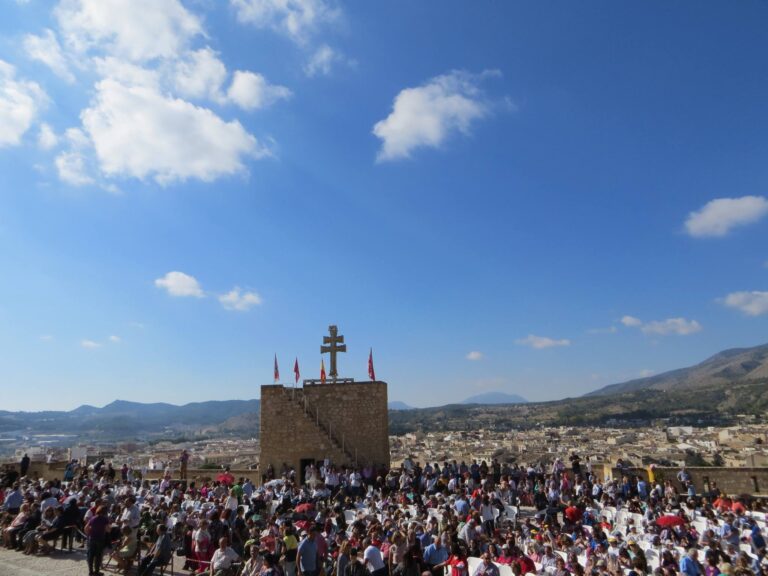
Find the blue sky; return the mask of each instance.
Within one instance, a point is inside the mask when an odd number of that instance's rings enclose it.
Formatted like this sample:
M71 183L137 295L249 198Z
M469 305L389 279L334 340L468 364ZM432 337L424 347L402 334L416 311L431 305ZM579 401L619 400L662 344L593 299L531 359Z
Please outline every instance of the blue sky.
M366 379L368 350L373 347L377 376L390 384L389 398L419 406L438 405L495 389L541 401L579 395L601 386L698 362L722 349L766 343L768 311L768 75L765 70L767 6L764 2L523 3L519 2L337 2L330 0L0 0L0 368L4 410L68 409L120 399L173 402L258 397L259 385L271 382L274 353L287 383L297 355L303 377L318 377L320 338L332 323L347 337L349 352L340 359L341 375Z

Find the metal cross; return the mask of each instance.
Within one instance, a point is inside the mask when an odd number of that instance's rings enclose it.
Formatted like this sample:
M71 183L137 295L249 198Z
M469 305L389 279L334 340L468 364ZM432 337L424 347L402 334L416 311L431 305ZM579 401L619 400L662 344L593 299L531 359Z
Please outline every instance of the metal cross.
M338 377L337 366L337 353L342 352L346 352L346 346L344 343L344 336L338 336L338 327L332 324L329 328L330 336L323 336L323 343L328 345L321 346L321 354L328 353L330 354L330 368L329 377L334 380Z

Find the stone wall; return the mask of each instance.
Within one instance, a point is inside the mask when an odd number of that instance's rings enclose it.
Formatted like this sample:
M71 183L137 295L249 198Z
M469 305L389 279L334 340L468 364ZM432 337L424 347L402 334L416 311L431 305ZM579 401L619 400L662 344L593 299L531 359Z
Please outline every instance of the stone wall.
M32 462L27 473L28 477L36 479L53 480L62 480L66 466L66 462L55 462L50 464L38 462ZM211 469L203 469L189 468L187 476L189 481L195 481L197 482L214 480L221 470ZM256 483L260 476L257 470L231 468L230 473L237 479L242 478L250 478L252 482ZM158 480L162 478L164 474L164 470L148 470L145 479L154 480ZM179 480L179 470L175 469L172 473L173 479ZM120 470L117 468L116 481L120 482ZM12 467L19 471L19 466L15 463Z
M696 490L697 494L708 493L714 481L721 491L730 495L748 494L755 495L768 495L768 467L756 468L696 467L686 467ZM684 493L683 487L677 480L677 475L680 469L669 467L654 467L654 474L657 481L671 481L679 493ZM650 476L647 468L630 468L623 473L640 476L647 480ZM613 478L621 478L622 472L617 468L613 468L610 473Z
M278 474L284 462L300 471L302 460L329 460L338 465L389 465L387 386L386 382L356 382L344 383L308 384L296 390L277 385L261 386L261 401L260 468L263 474L271 463Z

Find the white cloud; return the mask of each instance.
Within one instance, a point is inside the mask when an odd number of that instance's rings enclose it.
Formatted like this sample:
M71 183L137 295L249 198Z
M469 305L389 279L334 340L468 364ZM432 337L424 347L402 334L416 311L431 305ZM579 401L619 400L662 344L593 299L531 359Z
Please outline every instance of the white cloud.
M617 326L611 326L604 328L596 328L587 330L587 334L613 334L618 332Z
M529 346L535 349L542 349L554 347L561 347L570 346L571 342L569 339L554 339L547 337L537 336L531 334L524 338L518 339L514 343L521 345Z
M738 198L724 198L712 200L699 210L691 213L685 223L688 234L694 237L723 237L735 228L756 222L768 214L768 199L758 196L745 196Z
M655 374L655 371L650 369L644 369L640 371L639 376L642 378L646 378L651 376Z
M133 61L147 61L158 58L173 58L182 52L192 38L203 33L201 24L197 17L187 11L178 0L69 0L62 0L54 12L66 44L74 50L83 53L93 50L104 50L110 54Z
M109 341L113 343L119 343L123 340L118 336L116 335L113 335L109 336Z
M94 349L99 348L103 345L102 344L98 342L91 340L85 339L80 342L81 347L88 349Z
M58 142L58 137L50 125L46 123L42 123L38 135L38 146L44 150L49 150L57 146Z
M30 58L40 61L50 68L55 74L64 80L69 83L74 83L75 78L71 71L54 32L47 28L42 35L38 36L30 34L25 36L23 42L24 49Z
M255 292L243 292L240 288L236 286L231 291L226 294L219 296L219 301L224 308L228 310L241 311L247 311L254 306L262 304L262 298Z
M433 78L422 86L404 89L396 96L392 111L387 118L375 124L373 134L383 141L382 146L377 156L378 161L396 160L409 157L414 149L421 147L439 148L451 134L455 133L468 134L472 123L488 115L488 108L477 85L478 77L461 71L455 71L448 74Z
M635 317L626 315L621 318L621 322L624 326L631 327L638 327L642 325L642 321Z
M83 186L95 183L91 168L89 166L89 160L86 151L90 149L91 144L86 134L81 130L77 128L70 128L65 131L65 138L69 145L68 149L57 155L54 161L60 180L73 186Z
M73 186L84 186L94 183L94 179L90 176L86 165L87 161L83 153L77 150L68 150L57 155L54 161L59 178L64 182Z
M54 340L54 336L46 334L47 335L42 335L38 338L42 341L50 341Z
M684 318L670 318L665 320L649 322L642 325L641 330L646 334L669 335L667 334L688 335L702 331L702 326L695 320L688 320Z
M157 287L165 289L169 295L177 297L193 297L202 298L204 294L199 282L193 277L182 272L176 271L172 271L167 273L164 277L156 279L154 283Z
M183 100L168 97L152 88L144 86L127 86L110 78L97 83L95 98L90 107L81 113L83 124L93 142L101 171L107 176L127 176L142 179L152 177L162 185L191 178L208 181L245 171L243 157L267 157L271 153L263 146L236 121L226 122L208 109L196 106Z
M478 361L482 359L483 359L484 355L482 352L478 351L471 351L466 355L466 359L470 360L471 361Z
M37 83L24 80L17 80L15 76L15 68L11 65L0 59L0 147L20 145L22 138L32 125L42 107L47 103L47 95Z
M174 79L175 87L181 95L192 98L208 98L212 100L222 99L221 88L227 77L226 67L213 50L207 47L190 53L176 64Z
M161 91L161 78L160 74L157 70L134 64L121 59L109 56L110 57L92 58L93 65L98 74L104 78L108 78L127 86L139 86Z
M227 93L227 100L246 110L252 110L266 107L279 100L289 98L292 94L290 90L283 86L270 84L262 75L253 72L237 70Z
M304 67L304 71L307 76L311 77L319 75L326 75L330 74L333 64L342 58L336 51L326 44L323 44L315 50Z
M768 314L768 291L743 291L731 293L727 295L724 300L725 305L729 307L738 309L748 315L755 316Z
M299 44L305 44L320 25L334 21L339 17L340 12L324 0L229 0L236 12L238 20L262 28L269 28L286 35Z

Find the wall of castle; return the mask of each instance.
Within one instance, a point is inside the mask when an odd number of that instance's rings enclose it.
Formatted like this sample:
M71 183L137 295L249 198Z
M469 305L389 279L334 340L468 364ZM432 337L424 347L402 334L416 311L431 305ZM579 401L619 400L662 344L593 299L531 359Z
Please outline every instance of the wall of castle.
M763 467L757 468L698 467L685 467L690 475L697 494L703 494L710 491L713 481L722 492L731 495L749 494L754 495L768 495L768 468ZM683 487L677 479L679 468L665 467L654 467L654 474L656 481L664 482L669 479L679 493L686 493ZM650 472L645 468L631 468L624 471L623 473L632 476L639 476L648 481ZM622 478L622 472L617 468L611 468L610 475L614 478Z
M361 465L369 463L389 466L387 386L384 382L347 383L307 385L297 390L299 396L305 393L309 405L317 411L314 418L306 414L299 404L290 398L291 389L280 386L262 386L261 393L260 468L263 474L271 463L278 474L284 462L300 471L302 459L323 460L327 458L339 465L355 465L355 460ZM326 433L329 427L338 443L331 441ZM322 421L325 430L317 425L318 418ZM339 443L344 445L347 451L342 451Z

